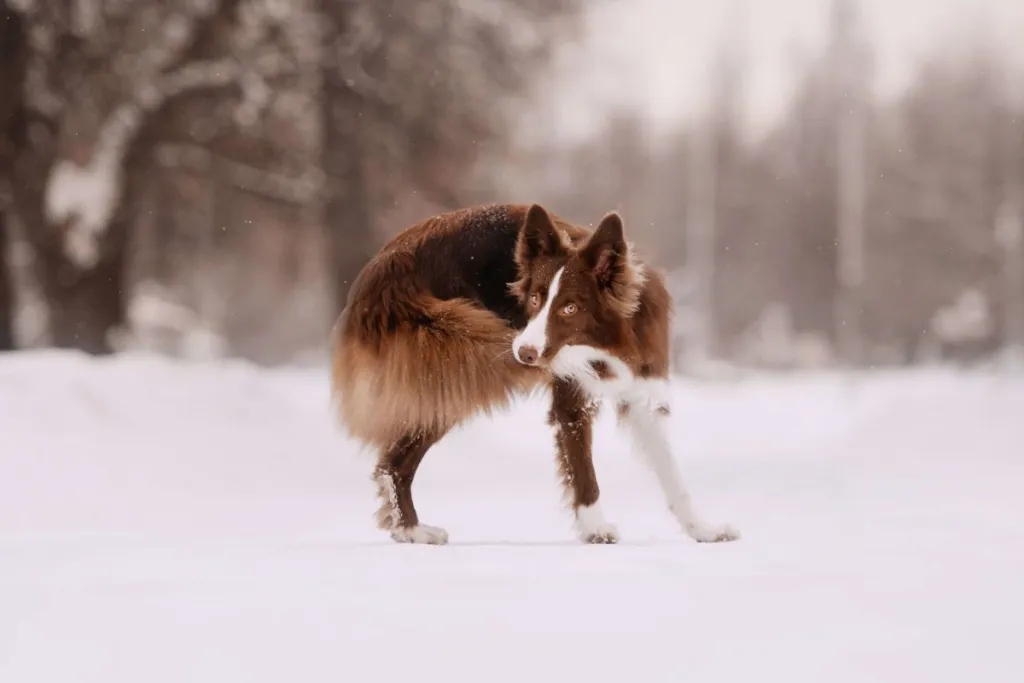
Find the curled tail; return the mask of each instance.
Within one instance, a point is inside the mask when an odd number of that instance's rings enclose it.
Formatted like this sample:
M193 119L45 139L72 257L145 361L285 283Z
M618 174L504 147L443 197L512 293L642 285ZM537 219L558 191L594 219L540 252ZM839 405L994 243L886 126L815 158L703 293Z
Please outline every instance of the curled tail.
M529 390L540 381L540 374L515 362L511 355L511 344L515 331L496 315L468 299L441 300L424 292L411 277L390 277L376 278L379 287L360 285L343 312L334 331L332 358L332 392L338 406L340 420L353 436L382 447L413 431L442 434L471 415L507 405L515 393Z

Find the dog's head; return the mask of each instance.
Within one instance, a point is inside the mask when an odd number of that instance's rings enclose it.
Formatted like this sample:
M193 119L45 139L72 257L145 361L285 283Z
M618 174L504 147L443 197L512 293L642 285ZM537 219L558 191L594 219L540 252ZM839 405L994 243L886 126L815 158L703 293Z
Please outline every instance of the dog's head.
M625 239L621 217L615 212L606 214L593 233L574 244L567 235L560 232L548 213L540 205L533 205L528 211L520 232L515 257L521 278L511 286L525 307L529 322L513 341L513 354L521 364L548 367L563 349L585 347L609 351L621 343L629 320L638 308L644 280L642 266L632 260L630 248Z

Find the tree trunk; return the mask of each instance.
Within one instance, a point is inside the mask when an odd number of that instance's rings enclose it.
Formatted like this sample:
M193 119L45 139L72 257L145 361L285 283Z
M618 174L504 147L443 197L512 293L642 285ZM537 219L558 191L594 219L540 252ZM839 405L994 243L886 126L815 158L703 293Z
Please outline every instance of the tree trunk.
M58 348L80 350L93 355L107 355L113 352L110 333L125 322L124 276L127 232L124 218L118 215L110 226L103 257L93 268L81 270L69 261L61 248L50 248L37 259L37 272L49 309L51 345Z
M14 350L14 308L13 285L8 257L9 251L9 232L7 222L7 217L4 212L0 210L0 352Z
M335 312L339 314L346 304L350 287L360 271L372 255L375 246L371 202L367 176L368 170L364 161L357 110L357 97L342 84L331 83L325 87L324 100L325 115L323 161L327 190L324 214L330 257L330 268Z
M51 169L58 160L56 144L57 124L24 108L23 101L18 97L5 124L7 145L5 170L10 168L12 204L34 253L33 269L48 306L51 344L60 348L72 348L99 355L112 353L108 332L125 320L122 281L127 238L126 221L132 170L126 169L125 197L100 245L102 256L95 268L82 270L68 260L64 245L65 227L48 222L44 212L44 192ZM39 130L38 140L29 145L26 133L30 116ZM0 311L4 310L3 285L0 285ZM13 91L16 96L21 95L20 81ZM0 160L5 149L0 145ZM7 19L19 17L16 12Z
M126 321L126 265L130 231L141 209L142 186L151 175L155 143L167 139L174 122L171 105L186 98L205 97L202 91L225 92L227 84L218 78L206 80L197 73L197 79L183 78L181 84L164 92L153 88L150 103L135 102L135 116L141 116L140 126L134 125L135 117L124 117L118 107L128 101L108 102L109 108L95 104L96 112L79 113L76 91L91 84L63 84L58 93L68 107L55 114L22 107L31 119L32 143L16 146L12 175L17 181L12 192L19 221L35 253L34 270L48 305L51 343L58 348L72 348L99 355L113 352L110 333ZM85 269L68 258L65 242L67 227L47 220L45 190L55 165L63 160L81 161L76 155L96 154L103 137L105 124L115 119L105 117L119 117L122 126L116 152L121 156L123 184L120 202L112 218L99 237L99 262ZM211 53L219 53L225 30L237 20L240 0L224 0L215 4L216 10L198 22L194 29L178 29L189 40L158 60L168 60L159 68L167 74L186 74L190 64L209 61ZM54 27L55 39L61 47L48 57L57 82L75 78L80 71L100 85L121 58L133 54L112 46L111 52L95 55L83 47L92 42L72 37L64 27ZM69 69L67 61L76 59L88 62L86 69ZM74 144L66 139L80 128L87 133ZM150 53L143 49L132 58L148 59L160 52ZM92 116L105 110L104 117ZM132 21L143 16L132 14ZM10 0L0 0L1 7Z
M376 245L374 234L371 192L363 142L369 117L361 115L364 103L339 74L337 66L323 60L323 94L321 98L323 130L322 153L322 169L325 175L325 191L324 221L329 252L329 270L331 278L335 313L340 314L346 304L352 283L374 252ZM345 20L345 10L327 0L321 0L323 16L334 24L323 31L323 55L335 55L334 43L341 34L341 26Z
M129 226L134 215L139 178L146 177L143 149L133 149L126 160L124 190L120 204L111 219L99 243L99 259L93 268L84 268L72 262L67 255L64 238L65 227L48 222L44 213L43 189L54 160L51 150L26 148L19 159L18 174L31 181L20 184L14 194L15 204L26 235L34 252L33 269L48 308L50 343L57 348L78 350L95 355L106 355L114 352L109 333L125 322L125 272Z
M0 195L10 191L11 176L10 171L17 148L24 144L23 85L25 70L25 30L20 15L12 11L5 0L0 0ZM14 346L14 308L13 281L9 257L11 244L10 213L2 204L0 198L0 351L12 350Z

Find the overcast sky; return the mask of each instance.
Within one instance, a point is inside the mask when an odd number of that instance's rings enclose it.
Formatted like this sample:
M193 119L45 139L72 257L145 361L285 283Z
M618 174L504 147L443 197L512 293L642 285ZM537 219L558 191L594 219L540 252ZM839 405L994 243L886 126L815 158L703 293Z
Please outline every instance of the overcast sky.
M723 28L738 6L745 7L748 118L755 127L770 121L784 108L794 77L796 56L802 52L811 54L821 46L827 22L828 0L595 0L584 48L567 50L560 72L571 84L548 102L549 114L559 128L578 128L593 122L588 113L595 98L611 102L622 98L642 105L658 123L689 114L705 91L708 62L723 39ZM1024 0L861 0L864 24L877 58L877 90L882 97L902 89L923 53L938 44L952 46L972 30L991 29L994 42L1024 69Z

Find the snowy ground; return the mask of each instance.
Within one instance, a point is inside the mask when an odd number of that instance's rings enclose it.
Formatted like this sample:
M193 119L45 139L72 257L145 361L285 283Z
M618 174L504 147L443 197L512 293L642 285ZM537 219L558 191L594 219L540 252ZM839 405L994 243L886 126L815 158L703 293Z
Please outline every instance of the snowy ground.
M369 465L331 424L322 371L265 372L243 364L187 365L138 356L95 362L56 352L0 358L0 683L206 683L285 681L352 683L401 680L489 683L503 681L750 681L907 683L1024 681L1019 647L1024 630L1024 378L937 371L860 377L757 378L730 385L678 385L673 416L680 459L700 509L712 520L735 522L745 537L732 545L696 545L676 531L645 472L631 459L608 414L599 425L596 455L607 514L624 535L618 546L582 546L574 538L558 492L542 404L529 402L497 420L476 422L443 441L426 461L415 489L423 521L448 528L453 542L447 547L398 546L373 528Z

